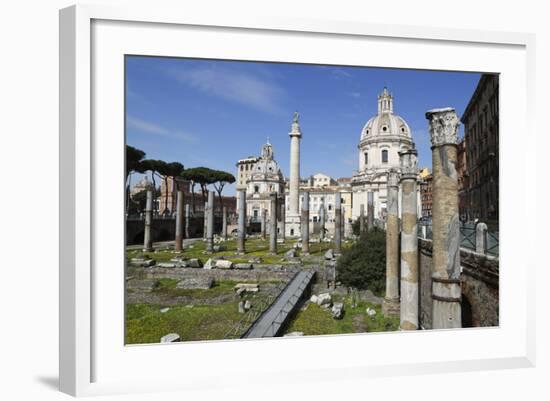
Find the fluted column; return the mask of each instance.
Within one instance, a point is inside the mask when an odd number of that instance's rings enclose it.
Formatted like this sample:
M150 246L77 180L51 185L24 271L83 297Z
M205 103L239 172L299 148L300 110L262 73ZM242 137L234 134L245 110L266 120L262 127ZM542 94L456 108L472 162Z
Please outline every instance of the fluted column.
M239 209L238 214L238 220L237 243L237 254L245 254L246 226L246 190L242 189L237 191Z
M321 204L319 212L320 218L320 239L323 240L324 240L325 236L325 229L326 219L324 203L324 200L325 199L321 200Z
M302 255L309 255L309 192L305 190L302 194L303 198L302 204L301 219L301 227L302 249Z
M342 224L341 201L341 193L336 191L335 196L335 211L334 234L334 253L341 254L341 242Z
M432 325L434 329L461 327L460 247L460 232L458 208L458 178L456 169L457 155L457 136L459 121L453 108L431 110L425 113L429 123L432 151L433 187L432 222L433 253L432 278L432 294L433 302Z
M190 220L190 206L189 204L185 204L185 238L189 238L190 236L189 230Z
M277 193L270 193L270 210L271 208L270 219L271 223L270 224L269 250L270 254L275 255L277 254L277 212L276 214L277 208Z
M368 190L367 195L367 229L368 231L372 230L372 229L374 225L374 199L373 192Z
M383 303L382 308L384 315L399 315L399 230L398 207L398 192L399 175L397 170L391 169L388 173L386 232L386 294Z
M419 326L419 286L418 253L417 212L417 199L416 182L418 177L417 160L417 152L414 148L400 153L401 177L401 200L402 220L401 243L401 293L400 316L400 328L403 330L417 330Z
M175 240L174 249L179 252L182 250L183 230L184 205L184 194L182 190L177 190L176 211L176 219L175 236Z
M143 251L149 252L153 250L152 242L151 229L152 224L153 204L153 188L149 187L147 190L146 197L145 219L144 236L144 244Z
M225 206L223 206L222 211L222 236L224 240L227 240L227 207Z
M206 252L210 253L213 252L213 248L214 226L214 194L213 190L208 192L207 215L207 225L206 248Z

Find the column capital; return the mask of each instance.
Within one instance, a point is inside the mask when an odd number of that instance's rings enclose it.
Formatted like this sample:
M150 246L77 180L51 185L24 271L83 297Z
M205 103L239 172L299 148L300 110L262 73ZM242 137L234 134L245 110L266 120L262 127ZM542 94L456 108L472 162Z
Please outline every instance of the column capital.
M399 183L399 174L398 170L394 169L390 169L387 173L387 177L388 187L398 187Z
M434 109L427 111L425 115L429 122L429 128L432 146L436 147L449 144L456 145L458 136L458 128L460 123L454 108L448 108Z
M416 179L418 175L417 161L417 157L418 153L416 149L409 149L399 153L400 160L401 176L401 180L408 179Z

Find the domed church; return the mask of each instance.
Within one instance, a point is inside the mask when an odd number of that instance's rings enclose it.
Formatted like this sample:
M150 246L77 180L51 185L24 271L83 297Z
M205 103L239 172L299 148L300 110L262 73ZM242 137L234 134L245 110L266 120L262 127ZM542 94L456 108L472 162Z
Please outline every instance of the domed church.
M358 170L353 175L351 184L353 192L353 220L360 216L360 204L364 205L365 214L367 212L367 193L372 191L374 199L374 219L384 219L386 212L387 186L387 172L391 169L399 169L400 165L398 152L415 147L409 126L405 120L393 112L393 97L385 86L383 90L378 96L378 111L376 115L369 119L362 129L358 147L359 151L359 157Z

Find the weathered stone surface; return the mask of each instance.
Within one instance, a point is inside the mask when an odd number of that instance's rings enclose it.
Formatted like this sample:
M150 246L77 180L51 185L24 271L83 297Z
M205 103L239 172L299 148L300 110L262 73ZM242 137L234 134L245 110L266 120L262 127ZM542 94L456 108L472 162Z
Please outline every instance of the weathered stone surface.
M312 303L317 303L318 301L318 296L314 294L314 295L311 296L310 301Z
M246 292L258 292L259 290L259 284L255 283L239 283L234 286L235 291L237 291L242 290Z
M244 303L244 309L247 311L251 309L252 307L252 305L250 301L248 300L247 299Z
M367 307L366 310L367 315L371 316L371 317L376 315L376 310L369 307Z
M261 257L257 256L254 256L249 258L248 263L254 264L258 264L263 262L262 261Z
M331 249L330 249L326 251L324 255L325 260L330 260L334 259L334 251Z
M186 278L182 280L177 283L176 288L181 289L210 289L214 283L214 280L210 277L202 277L198 278Z
M336 303L335 302L333 306L332 307L332 317L335 319L342 319L344 312L344 304L340 302Z
M167 343L180 342L181 340L179 334L175 333L171 333L161 337L160 342L163 343Z
M376 296L371 290L367 290L359 292L359 299L376 305L381 305L383 302L383 298L381 297Z
M296 257L296 250L297 249L293 248L284 253L284 258L287 259L291 259Z
M317 300L317 304L320 306L325 305L329 305L329 307L332 303L332 298L330 294L331 293L321 293L323 294L319 294Z
M169 262L162 262L157 264L157 267L166 268L173 268L177 267L178 264L177 263Z
M215 266L217 267L215 268L226 269L230 269L233 267L233 263L229 260L228 260L221 259L217 260Z
M152 279L146 279L144 280L131 280L127 282L127 288L130 289L148 290L152 290L154 288L158 285L158 280Z
M225 251L226 249L227 248L223 245L214 245L213 247L213 251L216 252Z
M238 304L238 312L244 314L246 311L244 307L244 301L240 301Z
M164 307L166 308L161 308L160 311L160 313L165 313L169 311L171 309L168 307Z
M200 268L202 267L202 263L200 259L194 258L190 259L186 262L186 263L188 267L196 268Z
M216 267L215 264L217 263L211 258L210 258L204 263L203 268L203 269L210 270Z
M234 269L247 270L253 269L253 264L251 263L237 263L233 265L233 267Z
M150 267L155 265L155 260L147 258L133 258L131 259L131 263L133 266L140 267Z

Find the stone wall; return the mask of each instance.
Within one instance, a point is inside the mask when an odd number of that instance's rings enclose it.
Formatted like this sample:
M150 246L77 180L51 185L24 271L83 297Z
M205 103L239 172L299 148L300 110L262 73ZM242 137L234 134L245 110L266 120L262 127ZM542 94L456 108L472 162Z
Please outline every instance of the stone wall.
M497 258L461 248L461 273L460 277L462 293L462 315L463 327L487 327L499 325L499 262ZM432 255L432 240L419 239L419 248L420 290L420 324L423 329L432 329L432 304L431 281Z

